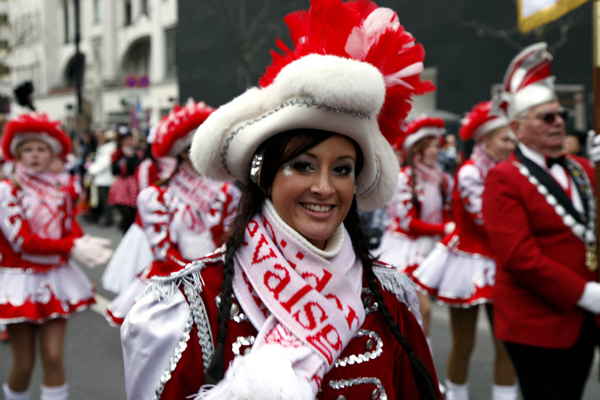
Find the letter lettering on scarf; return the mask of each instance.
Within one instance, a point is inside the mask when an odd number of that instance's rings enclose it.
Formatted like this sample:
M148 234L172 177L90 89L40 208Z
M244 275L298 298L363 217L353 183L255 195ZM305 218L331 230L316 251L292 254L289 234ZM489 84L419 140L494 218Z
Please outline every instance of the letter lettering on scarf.
M305 285L286 302L281 304L286 310L289 313L291 313L291 308L301 299L308 293L313 289L310 285Z
M331 365L333 361L333 353L331 349L335 351L340 350L343 346L340 335L336 329L330 324L327 324L320 332L315 335L307 337L307 341L310 343L326 358L328 364Z
M259 258L259 254L261 249L264 245L268 243L264 235L261 234L261 237L259 241L253 255L252 264L255 265L262 262L263 261L270 258L275 258L277 257L272 248L268 247L268 254L265 255Z
M319 319L319 323L324 322L328 317L325 311L318 303L314 302L309 302L304 305L302 315L300 310L293 315L296 321L304 328L308 330L312 330L316 328L317 324L316 319ZM315 314L320 314L320 318ZM317 309L316 313L312 310Z
M346 320L348 324L349 329L353 330L352 329L352 325L355 320L358 328L356 329L360 328L360 321L356 313L352 307L348 306L348 313L346 316Z
M259 225L257 221L253 220L252 220L248 223L247 228L248 232L251 238L253 238L256 233L259 229Z
M289 284L290 280L289 272L279 264L275 264L273 268L277 270L283 271L283 276L279 276L275 273L271 271L267 271L264 276L264 283L268 290L273 293L274 298L277 300L279 299L279 295L285 288ZM274 287L270 285L271 280L279 281Z
M323 292L322 291L330 280L332 276L332 274L328 271L324 269L323 270L323 275L320 279L314 274L306 272L301 275L303 279L307 281L312 283L312 279L314 278L315 282L314 288L319 292Z

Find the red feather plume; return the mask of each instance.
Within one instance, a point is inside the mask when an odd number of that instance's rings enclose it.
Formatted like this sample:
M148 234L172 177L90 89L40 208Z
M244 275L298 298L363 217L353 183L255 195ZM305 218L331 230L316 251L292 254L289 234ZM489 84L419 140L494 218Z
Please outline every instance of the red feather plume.
M412 106L411 96L422 95L436 89L430 81L421 82L420 75L425 53L421 44L415 44L415 40L401 25L395 12L386 8L380 8L371 0L360 0L344 2L340 0L311 0L311 10L301 10L288 14L284 20L288 26L293 44L293 51L280 40L275 44L281 52L271 51L273 61L259 81L261 87L269 86L285 66L302 57L311 54L332 55L362 61L377 67L384 77L386 85L386 95L384 104L378 118L379 127L382 133L391 144L395 144L401 133L400 129Z
M489 101L481 102L476 105L472 109L461 122L461 127L459 131L459 135L461 139L466 141L472 139L476 130L484 123L497 117L489 114L492 108L493 102Z

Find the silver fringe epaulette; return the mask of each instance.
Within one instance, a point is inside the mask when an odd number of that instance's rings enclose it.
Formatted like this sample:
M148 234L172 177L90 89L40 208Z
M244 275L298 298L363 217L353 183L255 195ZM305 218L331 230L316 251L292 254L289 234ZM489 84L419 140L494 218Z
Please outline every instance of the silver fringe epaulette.
M165 301L173 298L175 291L182 287L193 290L198 293L202 292L202 288L204 283L200 272L209 264L224 262L225 246L222 247L204 257L187 264L181 270L174 272L167 276L156 276L151 278L150 282L142 294L143 297L152 295L156 301Z
M409 308L413 308L416 297L416 290L414 282L405 274L401 273L398 269L392 266L378 262L373 263L373 271L380 283L383 289L395 295L398 300L406 304Z

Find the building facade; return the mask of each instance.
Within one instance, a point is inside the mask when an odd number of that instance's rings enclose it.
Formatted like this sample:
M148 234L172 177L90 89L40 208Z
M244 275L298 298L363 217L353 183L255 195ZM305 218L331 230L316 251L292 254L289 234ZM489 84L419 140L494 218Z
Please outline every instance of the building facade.
M83 111L92 126L106 126L121 123L133 123L143 129L159 120L179 99L175 50L175 37L177 22L177 0L79 0L80 50L84 64L83 81ZM34 102L36 109L68 124L77 112L76 86L75 11L75 0L8 0L10 27L14 43L9 55L10 79L13 87L25 81L32 81L35 87ZM24 111L14 103L11 114L17 114Z

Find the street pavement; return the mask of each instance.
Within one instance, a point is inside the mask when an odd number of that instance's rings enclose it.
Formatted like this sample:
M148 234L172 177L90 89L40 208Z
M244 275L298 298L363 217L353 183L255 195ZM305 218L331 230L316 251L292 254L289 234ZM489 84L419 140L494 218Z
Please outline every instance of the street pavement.
M114 293L104 290L101 286L101 277L105 267L99 267L94 269L84 269L96 286L98 304L91 310L76 315L69 321L65 349L65 356L68 380L70 385L70 400L116 400L125 399L124 369L118 329L110 327L102 314L108 302L115 297ZM481 309L478 327L476 347L471 361L470 374L470 395L472 400L491 400L490 388L493 372L493 349L490 330L485 313ZM434 305L432 327L432 333L435 364L440 382L445 378L446 361L451 343L448 322L448 313L445 307ZM587 385L584 400L600 400L599 363L597 356ZM96 225L81 222L86 233L111 239L114 249L122 235L114 228L102 228ZM11 355L8 343L1 343L0 348L0 381L5 382L11 364ZM32 381L33 400L39 399L39 387L41 383L41 369L38 361Z

